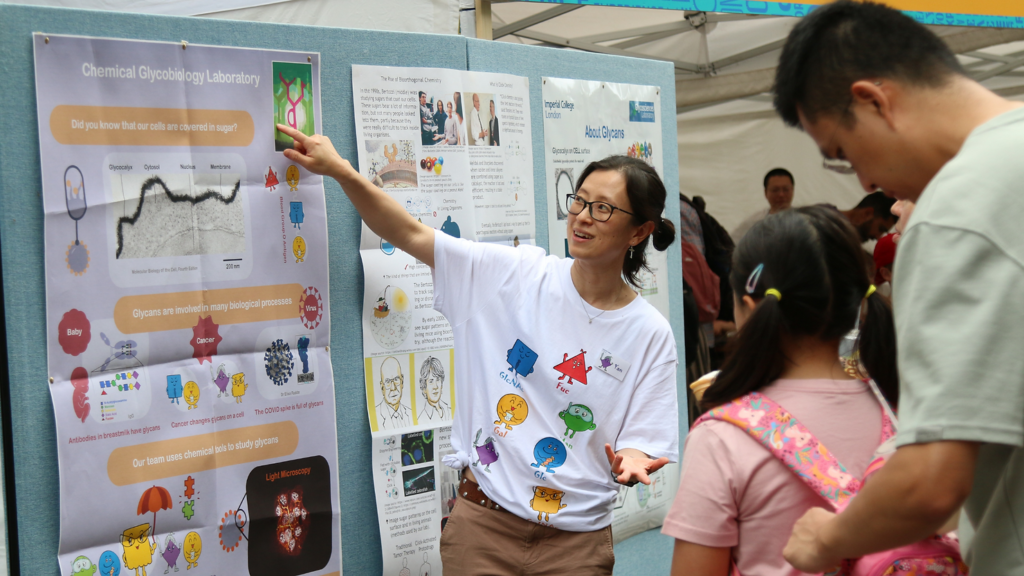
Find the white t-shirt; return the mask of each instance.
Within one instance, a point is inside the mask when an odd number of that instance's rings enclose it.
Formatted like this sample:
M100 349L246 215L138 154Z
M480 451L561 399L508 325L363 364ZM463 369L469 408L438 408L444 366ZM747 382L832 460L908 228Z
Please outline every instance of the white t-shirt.
M445 461L459 467L469 465L485 493L504 508L522 518L570 531L593 531L609 526L618 486L613 480L603 446L608 442L614 449L635 448L655 458L664 456L674 461L678 458L678 411L676 393L676 345L670 326L656 309L639 296L621 310L601 311L583 302L570 279L571 260L547 256L541 248L523 245L515 248L455 239L439 232L435 233L434 307L446 316L453 329L458 380L451 441L459 462Z

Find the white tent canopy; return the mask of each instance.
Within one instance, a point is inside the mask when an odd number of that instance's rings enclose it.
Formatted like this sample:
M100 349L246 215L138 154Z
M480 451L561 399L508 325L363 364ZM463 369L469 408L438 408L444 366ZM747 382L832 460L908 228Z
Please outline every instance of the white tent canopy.
M766 206L762 185L763 175L773 167L785 167L794 173L796 184L795 205L827 202L845 210L855 205L864 195L855 176L842 176L822 169L820 152L804 133L784 126L771 108L770 90L782 44L797 18L592 6L543 4L534 2L495 3L492 8L494 38L499 41L536 44L669 61L676 65L680 190L689 196L703 196L711 213L730 231L751 213ZM958 27L932 27L951 47L971 73L986 86L1013 99L1024 97L1024 72L1014 71L1024 65L1024 30Z

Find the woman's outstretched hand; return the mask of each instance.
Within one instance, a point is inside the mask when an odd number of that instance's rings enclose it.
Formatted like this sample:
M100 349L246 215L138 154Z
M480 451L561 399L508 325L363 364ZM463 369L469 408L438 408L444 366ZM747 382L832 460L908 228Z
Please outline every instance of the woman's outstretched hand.
M317 134L309 136L284 124L277 124L277 129L294 139L294 148L284 150L285 157L313 173L333 177L337 179L344 176L353 169L350 163L340 156L327 136Z
M613 450L611 445L606 443L605 450L611 467L611 471L618 483L631 486L639 482L649 486L651 482L649 475L669 463L669 459L665 457L654 459L649 458L646 454L634 449L625 448L617 453Z

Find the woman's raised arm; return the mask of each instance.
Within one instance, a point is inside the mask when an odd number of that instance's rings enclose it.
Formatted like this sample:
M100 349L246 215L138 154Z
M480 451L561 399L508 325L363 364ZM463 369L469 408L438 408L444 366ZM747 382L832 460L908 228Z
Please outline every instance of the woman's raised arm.
M341 186L357 211L369 228L386 241L432 267L434 266L434 230L414 218L395 200L356 171L349 162L338 154L328 137L321 135L308 136L288 126L277 124L277 129L294 139L294 149L284 150L285 157L313 173L334 178Z

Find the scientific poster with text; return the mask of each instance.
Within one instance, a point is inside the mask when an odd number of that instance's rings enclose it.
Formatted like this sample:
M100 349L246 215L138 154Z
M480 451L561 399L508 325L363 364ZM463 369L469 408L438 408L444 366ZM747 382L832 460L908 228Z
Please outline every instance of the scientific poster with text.
M364 176L393 197L421 222L453 237L515 246L534 243L535 219L528 80L524 77L444 69L353 66L353 85L359 169ZM454 370L455 347L451 328L444 316L432 309L433 286L430 268L374 234L363 224L360 251L364 270L363 333L367 407L372 437L372 462L383 555L384 574L441 574L439 535L455 500L459 472L441 463L444 456L452 453L450 438L456 386L461 385Z
M48 372L58 440L61 532L58 559L62 575L169 574L282 576L340 574L341 561L335 397L329 352L330 322L326 213L322 179L290 163L280 151L293 144L274 124L287 124L309 135L321 129L319 54L37 34L33 35L45 231Z
M624 155L643 160L663 176L660 87L544 77L542 82L549 238L549 253L568 258L566 195L574 193L577 180L588 163L613 155ZM670 464L652 476L652 484L620 489L614 510L613 533L616 542L662 524L678 484L679 464ZM658 252L649 244L645 255L650 270L641 270L639 294L669 319L668 264L666 252Z

